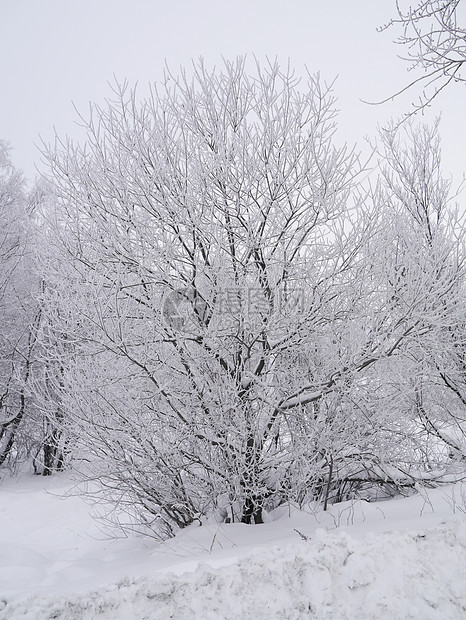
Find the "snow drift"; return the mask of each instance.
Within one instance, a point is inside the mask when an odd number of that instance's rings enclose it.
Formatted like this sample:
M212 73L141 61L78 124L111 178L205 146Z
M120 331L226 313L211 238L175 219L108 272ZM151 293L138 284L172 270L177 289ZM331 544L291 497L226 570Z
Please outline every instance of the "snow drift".
M135 536L124 539L104 539L91 515L91 508L78 495L62 499L73 483L71 475L3 480L0 495L0 620L153 620L170 618L203 620L244 619L264 620L309 618L338 620L369 619L461 620L466 617L466 551L465 488L460 484L434 489L420 489L418 495L381 502L347 502L330 506L329 511L304 512L283 507L270 514L268 522L257 527L240 524L209 524L185 528L173 539L165 543Z
M256 549L248 556L231 565L218 567L201 564L193 572L132 580L126 579L114 586L78 595L57 595L49 598L31 597L1 603L0 620L26 619L37 620L54 618L62 620L98 618L112 620L181 618L185 619L262 618L296 619L300 618L339 619L368 618L405 619L463 619L466 614L466 524L458 519L421 533L400 533L370 534L358 541L345 532L329 533L318 529L313 539L282 547Z

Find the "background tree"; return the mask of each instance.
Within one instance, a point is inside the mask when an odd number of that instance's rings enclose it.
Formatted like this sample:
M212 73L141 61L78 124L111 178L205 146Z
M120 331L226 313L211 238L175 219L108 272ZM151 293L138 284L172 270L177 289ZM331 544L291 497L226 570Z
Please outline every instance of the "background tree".
M397 235L395 252L397 273L390 276L396 292L394 314L398 311L399 305L411 303L408 297L416 286L426 291L444 291L441 303L434 308L422 306L423 335L414 339L404 353L409 358L410 376L402 389L419 417L419 422L431 437L454 457L464 459L466 455L466 430L464 346L465 288L465 251L464 240L465 216L450 194L451 183L442 177L440 143L437 125L430 127L426 125L414 128L410 125L383 132L383 175L387 202L401 220L401 235Z
M48 475L64 466L62 427L57 425L57 417L61 423L61 413L47 388L50 374L57 371L43 363L46 328L39 299L45 280L39 272L36 257L38 248L37 221L38 210L45 197L40 183L27 193L23 176L12 166L7 145L0 141L0 315L2 327L0 341L0 467L13 469L25 461L34 467L34 473Z
M0 465L13 464L27 455L33 447L31 427L33 423L33 415L29 388L40 313L32 298L36 280L33 272L32 251L28 236L28 203L22 175L14 169L9 157L9 149L5 143L0 142L0 309L2 327L0 341Z
M465 13L461 14L462 5L459 0L423 0L415 6L409 5L404 8L402 2L396 2L398 16L390 21L383 29L393 26L402 28L402 34L397 38L397 43L405 47L407 54L403 59L409 61L411 71L420 68L424 74L412 80L399 94L419 83L423 85L423 91L418 104L410 115L430 104L435 97L445 88L453 82L465 82L463 71L466 60L466 40Z

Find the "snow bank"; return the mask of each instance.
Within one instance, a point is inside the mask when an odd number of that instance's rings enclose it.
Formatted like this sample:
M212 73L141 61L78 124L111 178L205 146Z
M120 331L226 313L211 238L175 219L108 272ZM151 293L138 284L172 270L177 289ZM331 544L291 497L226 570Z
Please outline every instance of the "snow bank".
M167 574L163 576L122 581L116 585L91 592L72 595L55 595L47 598L31 597L1 601L0 620L90 619L115 620L178 618L183 619L297 619L301 618L336 619L453 619L463 620L466 616L466 522L458 518L421 533L372 533L360 539L353 538L346 531L330 532L319 529L310 540L280 547L259 548L246 557L229 566L217 567L201 564L193 571L181 575Z
M135 536L124 539L105 539L92 518L90 506L77 496L62 499L73 486L72 476L65 474L51 478L31 477L6 479L0 487L0 620L36 620L56 618L63 620L132 620L166 618L206 620L308 618L400 620L405 618L453 620L466 618L466 484L421 490L411 497L371 503L356 501L332 505L328 511L300 511L284 506L268 515L268 522L259 526L214 523L185 528L173 539L164 543Z

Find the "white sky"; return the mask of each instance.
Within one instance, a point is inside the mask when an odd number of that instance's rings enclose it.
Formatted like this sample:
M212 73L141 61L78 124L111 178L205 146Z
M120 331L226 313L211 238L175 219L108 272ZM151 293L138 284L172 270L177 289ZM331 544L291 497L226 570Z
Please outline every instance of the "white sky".
M392 43L396 31L377 33L376 29L393 15L394 0L334 0L329 3L315 0L176 0L0 0L0 137L13 145L13 160L31 179L41 158L35 146L41 137L48 142L54 137L54 126L60 135L79 136L73 102L85 114L90 100L100 103L111 93L108 83L114 76L143 84L161 79L165 60L173 70L201 56L210 64L220 64L222 56L229 58L246 53L263 59L267 56L291 63L300 73L305 64L311 72L320 71L323 78L330 82L338 75L334 89L339 101L341 135L351 142L361 142L365 136L374 136L377 126L409 109L418 92L386 105L370 107L359 100L381 100L405 85L410 78L406 64L396 57L403 51ZM452 173L457 182L465 172L466 134L466 88L458 85L449 89L437 99L426 117L431 120L442 111L441 130L445 172Z

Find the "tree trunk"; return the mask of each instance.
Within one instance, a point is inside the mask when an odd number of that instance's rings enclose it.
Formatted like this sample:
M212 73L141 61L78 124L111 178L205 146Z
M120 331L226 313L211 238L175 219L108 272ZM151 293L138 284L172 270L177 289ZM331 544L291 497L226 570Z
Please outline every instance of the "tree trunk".
M261 501L263 499L255 496L248 496L245 500L242 513L241 522L247 524L253 524L251 523L259 524L263 524Z
M260 470L259 466L260 452L260 448L255 440L253 433L249 432L246 446L246 457L244 467L244 471L242 479L242 487L245 492L245 497L243 505L241 523L251 524L252 523L259 524L263 523L262 514L262 509L263 497L251 490L258 487L260 482Z

